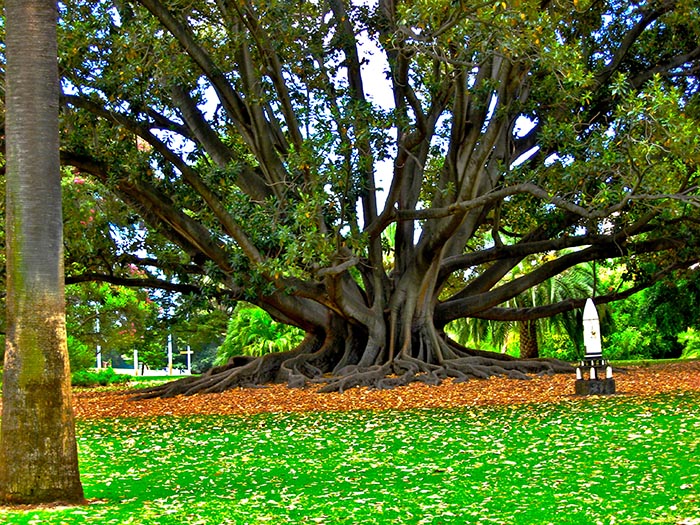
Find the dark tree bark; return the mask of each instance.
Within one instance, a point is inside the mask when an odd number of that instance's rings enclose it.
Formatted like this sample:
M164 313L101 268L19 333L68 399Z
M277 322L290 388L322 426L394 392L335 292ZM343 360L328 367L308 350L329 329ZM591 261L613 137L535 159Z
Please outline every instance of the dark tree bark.
M520 347L520 357L523 359L528 359L539 358L538 332L536 320L519 321Z
M7 328L2 399L2 421L0 433L0 500L7 503L84 502L84 497L79 475L66 340L62 248L62 226L58 118L59 88L56 45L57 3L53 0L6 0L7 39L7 127L7 212L6 233L7 255Z

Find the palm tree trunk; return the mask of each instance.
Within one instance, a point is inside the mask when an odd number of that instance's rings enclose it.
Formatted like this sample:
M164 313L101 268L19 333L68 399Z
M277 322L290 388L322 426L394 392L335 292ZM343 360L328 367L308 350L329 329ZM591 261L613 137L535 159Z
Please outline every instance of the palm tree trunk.
M7 275L7 328L4 370L2 419L0 431L0 501L16 503L83 502L84 498L79 476L70 387L70 372L66 345L61 198L58 125L59 87L57 65L57 4L55 0L6 0L6 70L7 194L6 211Z
M537 338L537 324L536 320L528 320L519 322L520 346L520 357L523 359L531 359L539 357L539 350Z

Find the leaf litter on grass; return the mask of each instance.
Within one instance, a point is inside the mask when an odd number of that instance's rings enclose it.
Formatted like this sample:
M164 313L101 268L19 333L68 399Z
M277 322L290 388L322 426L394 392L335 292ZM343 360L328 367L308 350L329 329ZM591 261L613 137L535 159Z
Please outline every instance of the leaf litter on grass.
M79 421L78 429L82 476L87 496L97 502L84 508L29 512L2 512L0 519L8 523L85 524L318 524L597 524L690 523L700 515L700 475L698 461L700 438L699 392L638 398L622 397L599 398L588 402L447 409L257 414L250 416L204 416L113 419Z

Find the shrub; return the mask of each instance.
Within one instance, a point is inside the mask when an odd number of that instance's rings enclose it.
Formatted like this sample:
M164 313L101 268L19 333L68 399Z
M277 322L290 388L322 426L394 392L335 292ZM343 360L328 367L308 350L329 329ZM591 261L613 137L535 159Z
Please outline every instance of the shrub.
M678 342L684 345L681 358L688 359L700 359L700 332L695 331L693 328L689 328L684 332L678 334Z
M614 332L603 341L603 353L606 358L613 360L624 360L649 359L653 357L653 335L648 325L640 327L635 327L631 326Z
M280 323L274 321L270 315L261 308L243 303L239 303L234 315L229 321L226 338L217 351L215 365L223 365L232 357L241 355L258 357L273 352L281 352L290 350L303 341L304 333L300 329Z
M131 376L120 374L116 374L112 368L106 368L98 371L90 370L81 370L72 374L72 386L88 387L105 386L115 384L122 384L131 380Z
M192 357L192 373L197 374L202 374L214 366L217 353L218 345L211 344L213 345L208 345L195 353Z
M575 344L567 334L563 333L552 333L544 335L540 344L540 357L553 358L571 362L580 360L583 354L576 348Z

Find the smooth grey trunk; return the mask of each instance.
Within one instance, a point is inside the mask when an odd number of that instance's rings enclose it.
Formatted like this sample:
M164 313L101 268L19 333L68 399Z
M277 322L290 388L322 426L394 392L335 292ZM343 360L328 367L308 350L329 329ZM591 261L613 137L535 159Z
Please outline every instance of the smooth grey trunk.
M58 115L59 89L57 58L57 4L55 0L6 0L6 134L7 140L6 213L7 275L7 330L4 369L2 422L0 430L0 500L10 503L84 502L84 497L79 475L70 384L70 374L66 342Z

